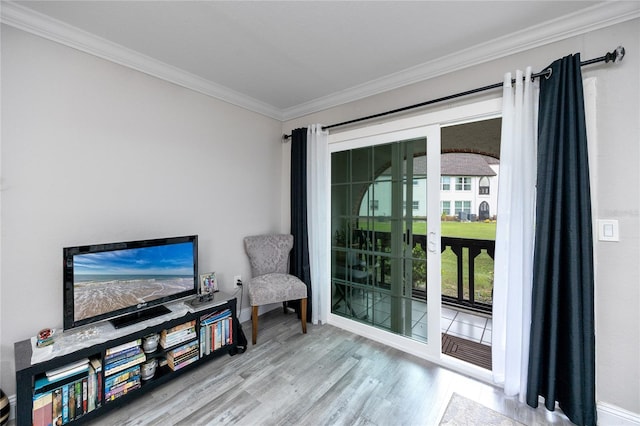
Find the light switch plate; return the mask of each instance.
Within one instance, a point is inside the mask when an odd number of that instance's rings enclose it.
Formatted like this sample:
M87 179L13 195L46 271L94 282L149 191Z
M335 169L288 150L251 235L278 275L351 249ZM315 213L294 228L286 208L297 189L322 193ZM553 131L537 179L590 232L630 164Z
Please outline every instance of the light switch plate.
M619 233L618 220L604 219L599 219L598 222L598 232L600 241L619 241Z

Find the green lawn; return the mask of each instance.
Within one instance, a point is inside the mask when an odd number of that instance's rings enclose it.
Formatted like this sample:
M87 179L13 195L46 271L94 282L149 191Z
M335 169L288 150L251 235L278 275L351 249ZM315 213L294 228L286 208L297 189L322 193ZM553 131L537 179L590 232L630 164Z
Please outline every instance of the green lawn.
M496 222L441 222L441 236L491 240L495 240ZM475 300L479 302L491 303L492 299L493 277L493 271L494 261L484 251L476 258L475 267ZM442 278L441 276L442 294L453 296L457 296L457 256L448 248L442 253L441 262ZM463 269L464 297L469 298L468 277L468 251L463 250Z
M469 222L441 221L441 236L468 238L491 240L495 240L496 222ZM413 226L413 233L416 235L427 235L426 229L427 225L425 221L414 221ZM390 232L391 227L389 222L377 222L374 226L375 231Z
M448 237L456 237L489 240L495 240L496 222L491 222L487 223L481 222L455 222L441 222L441 235Z

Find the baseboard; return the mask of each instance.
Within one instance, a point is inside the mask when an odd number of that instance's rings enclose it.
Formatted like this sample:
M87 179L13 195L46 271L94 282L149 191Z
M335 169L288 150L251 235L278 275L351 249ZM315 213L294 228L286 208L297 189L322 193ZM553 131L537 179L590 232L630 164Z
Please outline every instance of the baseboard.
M243 307L241 312L239 312L238 319L240 323L243 323L251 320L252 311L252 307L251 306L247 307ZM277 309L282 309L282 303L273 304L260 306L259 305L258 317L272 310Z
M608 403L600 402L597 405L598 425L603 426L630 426L634 425L636 426L640 425L640 414L628 411Z

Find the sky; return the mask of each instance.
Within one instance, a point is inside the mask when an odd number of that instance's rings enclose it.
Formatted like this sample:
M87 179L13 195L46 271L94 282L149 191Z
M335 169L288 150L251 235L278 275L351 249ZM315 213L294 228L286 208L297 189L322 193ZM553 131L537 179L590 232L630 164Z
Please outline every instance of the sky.
M74 256L74 274L81 275L93 274L106 275L193 275L193 246L191 242L158 246L92 253L82 254Z

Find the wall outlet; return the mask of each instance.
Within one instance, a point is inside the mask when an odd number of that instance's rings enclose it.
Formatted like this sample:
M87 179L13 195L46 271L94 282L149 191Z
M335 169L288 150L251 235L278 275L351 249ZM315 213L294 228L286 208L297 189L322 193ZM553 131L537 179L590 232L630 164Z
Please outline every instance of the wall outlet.
M242 282L241 277L240 275L236 275L235 277L234 275L233 281L236 286L242 284L238 284Z

